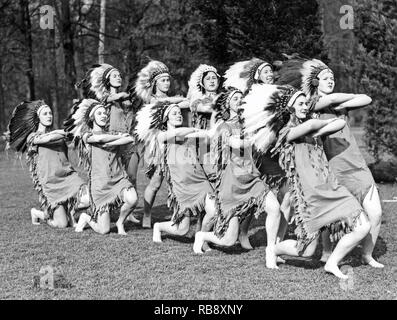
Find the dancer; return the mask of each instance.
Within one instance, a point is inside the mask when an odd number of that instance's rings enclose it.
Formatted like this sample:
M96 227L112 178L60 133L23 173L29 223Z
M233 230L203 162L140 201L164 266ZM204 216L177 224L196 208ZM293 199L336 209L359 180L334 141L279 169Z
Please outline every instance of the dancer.
M253 156L256 165L260 172L262 177L277 197L281 207L282 212L280 230L278 237L278 241L283 239L287 229L287 218L290 212L289 196L286 175L279 165L277 156L273 156L268 152L264 154L257 152L254 144L253 149ZM225 72L224 79L224 87L234 87L239 89L246 96L254 84L273 84L274 78L273 66L269 63L261 59L253 58L251 60L241 61L234 64ZM278 258L278 261L283 262L282 258Z
M49 226L57 228L66 228L68 224L68 212L73 225L74 220L73 215L77 209L85 209L89 207L89 199L86 185L71 165L67 157L67 150L65 142L67 134L62 130L52 130L53 122L53 115L52 110L43 100L28 102L23 102L14 109L9 124L10 146L14 147L19 152L23 153L27 150L27 159L34 186L39 195L41 210L31 208L31 218L34 225L40 224L40 220L46 222Z
M255 132L254 141L260 151L265 153L277 136L277 143L271 152L280 153L280 164L287 174L293 207L295 212L294 220L296 224L295 234L298 240L285 240L277 244L275 251L277 255L303 256L308 257L314 254L321 231L326 228L330 230L331 240L337 244L325 266L325 270L340 278L348 278L338 269L338 264L346 254L352 250L369 233L370 225L363 209L355 197L343 186L339 185L329 166L323 151L321 136L329 135L342 129L346 125L344 120L336 118L326 120L310 119L309 110L304 93L289 86L282 87L269 85L262 85L252 89L252 94L257 95L256 99L262 102L262 107L244 109L250 113L245 120L249 123L256 121L256 126L249 127Z
M266 264L268 268L277 268L275 250L276 238L280 220L280 208L276 197L270 190L267 184L261 179L252 157L252 151L249 139L242 134L242 127L238 114L238 110L242 97L242 92L234 88L229 88L226 92L222 93L217 100L215 106L217 113L216 118L221 119L214 136L212 146L216 148L217 170L216 196L217 212L216 221L213 232L200 232L196 234L194 249L195 253L202 253L201 248L206 241L225 246L234 245L238 237L243 248L252 249L247 233L249 224L253 216L257 217L266 211L267 215L266 224L267 237Z
M373 177L360 151L349 125L348 111L369 105L372 100L367 95L359 94L333 93L335 84L333 71L326 65L318 59L306 60L297 59L286 62L280 71L279 83L286 83L298 85L306 94L314 111L319 114L320 119L326 119L337 117L346 121L346 126L341 130L324 138L324 150L332 170L336 175L339 183L347 188L357 199L361 203L371 222L371 231L362 244L362 262L376 268L381 268L385 266L375 260L372 255L380 231L382 210L378 191ZM331 253L331 245L326 231L323 236L323 254L321 260L326 262Z
M107 110L104 105L93 99L84 99L74 111L67 122L70 125L69 130L75 137L83 140L85 148L85 154L79 154L85 158L84 162L89 173L89 190L91 201L92 211L92 215L82 214L76 228L76 232L81 232L88 223L96 233L105 234L110 231L110 211L121 206L120 210L120 214L116 224L119 235L126 235L124 227L124 223L129 214L133 211L136 206L138 199L136 191L123 167L119 154L121 146L134 143L133 137L127 133L121 134L110 134L105 130L108 120Z
M83 95L85 99L94 99L102 103L108 110L109 116L106 128L109 133L114 134L124 133L132 134L134 129L136 112L142 105L142 101L137 97L121 90L123 83L123 79L119 70L108 64L99 64L92 67L86 74L83 80L77 85L83 89ZM135 144L131 143L119 147L120 154L122 163L132 184L136 187L137 172L140 159L139 153ZM134 223L141 223L133 215L130 215L128 219ZM81 101L75 104L78 106Z
M211 122L212 108L215 99L221 88L220 83L221 78L215 67L204 64L201 64L192 74L189 81L189 88L187 96L190 102L190 108L192 115L192 121L191 125L196 128L203 129L211 128L214 124L214 118Z
M238 89L246 95L249 91L253 84L263 83L264 84L273 84L274 80L274 75L273 68L271 64L261 59L255 58L250 59L252 60L241 61L234 64L225 72L224 79L225 77L224 86L225 88L229 87L233 87Z
M161 163L163 173L168 185L168 207L174 212L170 222L155 223L153 229L153 241L158 243L162 242L161 235L164 232L169 234L183 236L189 231L190 222L190 218L200 216L203 211L215 210L213 203L210 199L212 188L197 160L196 147L193 141L186 140L185 138L188 134L199 131L198 129L181 127L183 122L181 111L178 105L164 101L151 104L146 106L138 112L136 132L141 141L150 142L151 148L158 158L158 163Z
M187 108L189 107L187 99L180 96L168 97L168 92L170 88L170 73L168 67L160 61L152 60L138 73L138 77L135 84L135 94L146 104L154 103L158 101L167 101L178 104L180 108ZM146 163L148 163L146 174L150 181L145 190L144 195L144 213L142 223L143 228L151 228L151 210L158 192L163 181L164 177L159 164L155 162L156 157L150 150L149 146L145 146L145 152L144 159Z

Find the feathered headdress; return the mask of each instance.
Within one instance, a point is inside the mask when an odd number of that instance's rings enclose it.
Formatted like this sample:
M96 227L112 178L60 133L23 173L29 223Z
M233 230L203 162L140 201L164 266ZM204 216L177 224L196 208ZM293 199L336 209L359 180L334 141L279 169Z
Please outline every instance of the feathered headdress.
M301 89L306 95L309 99L316 95L319 82L319 76L322 72L326 70L329 72L333 73L331 69L327 65L321 61L316 59L306 60L308 59L292 59L283 63L282 67L279 71L279 77L276 84L286 85L290 85Z
M92 128L93 117L95 110L104 105L96 100L94 99L84 99L78 102L73 105L72 111L68 118L64 121L64 125L65 131L72 133L75 138L80 138L87 132Z
M219 74L218 73L216 68L212 66L204 64L201 64L192 74L188 83L189 89L187 94L187 98L191 101L193 101L197 99L202 98L203 94L204 87L203 82L204 74L210 72L212 72L216 74L219 79L221 78Z
M138 97L139 97L146 103L150 103L151 97L153 93L154 86L157 80L162 77L170 74L168 67L163 63L159 61L151 60L139 73L135 85L135 91Z
M84 98L89 99L95 99L101 102L105 98L109 92L108 81L109 81L109 77L112 71L118 70L112 66L108 64L98 64L92 66L87 72L83 80L76 85L82 88Z
M40 122L39 117L39 113L43 108L48 106L42 99L37 101L27 101L23 102L16 106L12 113L10 121L8 125L9 138L9 142L10 146L15 148L19 152L25 152L27 147L27 139L29 135L37 130Z
M89 154L85 144L82 138L85 133L90 131L92 128L93 119L95 110L104 105L93 99L84 99L74 104L72 111L70 115L64 122L64 127L65 131L73 134L73 138L74 148L77 149L79 160L79 165L84 167L84 168L88 169L90 165Z
M145 161L149 163L146 172L147 175L150 179L156 168L160 163L160 159L161 155L159 145L157 139L157 135L162 131L166 130L166 124L169 113L173 107L177 106L176 104L169 101L160 101L153 104L147 104L142 109L137 112L134 134L140 142L144 142L145 154Z
M243 101L242 107L243 111L242 117L245 124L245 132L253 135L253 142L258 151L262 153L266 153L275 141L279 130L288 123L292 111L290 109L297 97L305 93L290 86L282 86L263 84L255 84Z
M218 119L222 119L225 121L229 119L230 117L230 102L233 96L237 93L243 93L238 89L233 87L229 87L224 91L220 93L215 102L213 108L216 112L215 117L218 121Z
M267 66L273 67L270 63L268 63L263 60L257 58L253 58L250 60L238 62L232 65L225 73L225 78L224 87L234 87L245 93L251 88L253 84L258 83L259 78L261 70Z

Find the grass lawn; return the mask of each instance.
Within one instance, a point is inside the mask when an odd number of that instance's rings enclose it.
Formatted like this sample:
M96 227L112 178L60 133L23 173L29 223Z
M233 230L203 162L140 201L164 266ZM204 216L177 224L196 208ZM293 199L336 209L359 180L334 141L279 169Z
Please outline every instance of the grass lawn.
M277 271L265 269L265 245L264 216L252 224L250 239L256 250L245 252L238 246L229 249L215 250L204 256L194 256L192 249L193 234L192 229L187 238L166 238L162 245L151 243L152 232L127 222L127 237L118 236L114 227L109 235L99 236L90 229L79 235L70 228L63 230L54 230L46 226L32 226L30 219L30 207L38 207L38 197L33 188L26 165L22 168L19 162L6 159L5 153L0 154L0 299L397 299L397 203L384 203L384 214L380 237L374 255L387 267L383 270L376 270L360 264L355 251L347 258L346 264L353 266L354 274L348 290L338 279L324 272L322 266L318 261L319 250L313 260L290 260ZM64 283L54 290L45 290L33 286L33 279L39 275L39 270L46 266L61 268L64 279ZM164 184L155 202L154 221L163 220L169 213L165 205L166 192ZM397 194L395 185L380 185L382 199L390 199ZM139 218L142 214L142 194L147 181L141 172L138 187L141 202L136 212Z

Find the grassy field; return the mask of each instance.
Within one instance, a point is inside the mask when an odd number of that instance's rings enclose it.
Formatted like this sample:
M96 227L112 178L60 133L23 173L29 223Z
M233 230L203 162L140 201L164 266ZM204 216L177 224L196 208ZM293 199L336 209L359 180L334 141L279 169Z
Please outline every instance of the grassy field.
M312 260L290 260L277 271L265 269L265 245L264 216L252 223L250 240L256 249L247 253L238 246L227 249L214 250L207 255L201 256L194 255L192 249L193 234L192 229L187 238L166 238L162 246L151 243L152 232L127 222L127 237L118 236L114 227L109 235L101 236L89 230L79 235L70 228L63 230L54 230L46 226L32 226L30 220L30 208L38 206L37 193L33 190L27 166L6 158L5 153L0 154L0 299L232 299L397 299L397 203L385 203L381 233L374 254L387 267L383 270L375 270L360 264L356 250L346 260L346 265L353 266L353 276L349 286L323 271L322 264L318 262L319 250ZM61 268L63 279L55 290L47 290L33 286L34 279L38 277L40 269L46 266ZM154 221L163 220L169 213L165 205L166 193L164 184L155 202ZM395 185L380 185L382 199L390 199L397 194ZM141 204L135 213L138 217L142 216L142 196L147 180L140 174L138 189Z

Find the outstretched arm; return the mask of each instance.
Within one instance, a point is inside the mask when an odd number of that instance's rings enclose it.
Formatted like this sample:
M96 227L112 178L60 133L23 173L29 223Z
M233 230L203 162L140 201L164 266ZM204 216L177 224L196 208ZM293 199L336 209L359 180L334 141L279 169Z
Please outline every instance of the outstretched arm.
M161 132L158 136L158 141L161 143L166 142L164 141L170 142L177 137L183 138L192 133L196 132L199 129L193 128L188 128L185 127L181 128L177 128L165 131L166 132Z
M96 134L89 136L87 139L87 143L92 144L101 143L106 144L104 143L109 143L117 140L123 136L118 135L106 134Z
M303 123L295 127L291 128L287 136L287 141L289 141L290 142L307 135L311 133L319 131L321 129L331 122L336 121L337 118L334 118L326 120L314 119L310 119Z
M350 109L356 109L364 107L369 105L372 101L372 99L368 96L364 94L358 94L352 99L342 103L334 108L335 110Z
M103 145L104 147L119 146L124 145L135 142L135 139L131 136L120 136L119 139L115 140L111 142L106 143Z
M54 130L54 131L47 133L34 137L33 141L33 144L40 145L46 145L57 142L64 139L67 134L64 130Z
M314 137L324 136L329 135L338 131L339 131L345 127L346 123L346 121L342 119L336 119L334 118L329 120L333 120L320 129L314 132L312 135Z
M319 111L323 109L332 105L338 105L345 102L355 98L355 94L336 93L332 93L327 95L320 97L314 108L315 111Z

